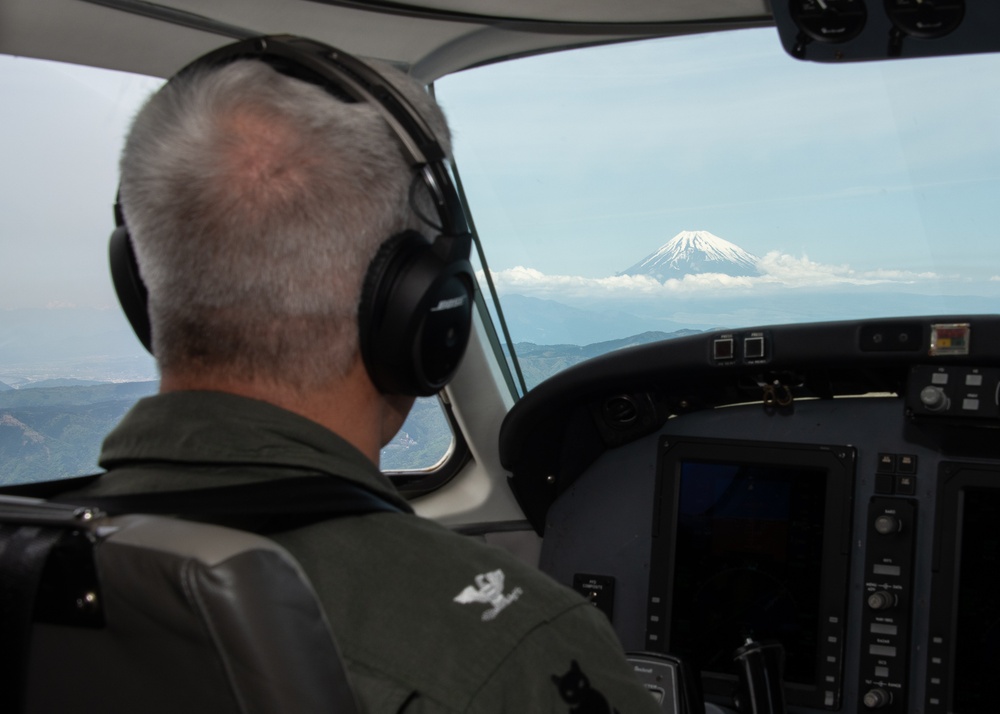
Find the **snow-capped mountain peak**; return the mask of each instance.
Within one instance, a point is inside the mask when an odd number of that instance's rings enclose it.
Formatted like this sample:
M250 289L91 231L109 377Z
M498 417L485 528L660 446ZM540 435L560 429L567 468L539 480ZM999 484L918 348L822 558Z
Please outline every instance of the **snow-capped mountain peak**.
M758 275L757 265L759 258L736 245L709 232L703 231L682 231L653 253L620 274L625 275L650 275L661 281L671 278L679 278L686 274L709 273L721 273L733 276Z

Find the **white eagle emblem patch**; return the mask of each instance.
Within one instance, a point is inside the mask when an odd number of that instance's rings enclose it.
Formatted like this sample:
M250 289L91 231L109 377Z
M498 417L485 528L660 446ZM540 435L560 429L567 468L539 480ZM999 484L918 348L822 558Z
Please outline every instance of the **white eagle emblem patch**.
M462 604L479 603L490 604L491 608L482 613L481 620L490 621L509 605L517 600L523 593L522 587L515 587L509 594L504 595L505 574L499 569L494 571L477 575L475 579L476 586L468 586L454 598L454 602Z

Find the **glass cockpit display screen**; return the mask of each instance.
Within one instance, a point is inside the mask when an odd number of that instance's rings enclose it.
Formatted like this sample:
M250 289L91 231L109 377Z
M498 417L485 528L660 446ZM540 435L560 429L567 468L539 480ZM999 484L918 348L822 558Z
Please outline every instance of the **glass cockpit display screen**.
M1000 670L1000 600L996 597L1000 586L1000 535L996 529L1000 517L1000 468L942 461L939 475L938 518L935 530L936 551L930 621L932 638L928 653L928 693L944 705L941 709L956 714L974 714L995 710L996 675Z
M671 650L702 669L736 674L731 652L747 640L780 640L786 651L785 681L811 684L815 677L817 626L820 592L825 509L826 475L825 470L767 464L723 463L684 460L680 465L680 490L677 514L677 555L674 566L674 594L671 621Z
M720 701L731 695L737 669L732 654L749 641L779 641L785 650L784 680L788 704L827 707L839 700L850 544L850 499L857 453L852 447L663 437L660 444L646 648L678 655L702 672L705 694Z
M968 488L964 493L961 541L961 557L957 604L955 608L956 628L956 644L954 702L956 712L987 711L995 701L995 678L1000 669L1000 605L997 601L997 593L1000 589L1000 538L995 527L1000 519L1000 490Z

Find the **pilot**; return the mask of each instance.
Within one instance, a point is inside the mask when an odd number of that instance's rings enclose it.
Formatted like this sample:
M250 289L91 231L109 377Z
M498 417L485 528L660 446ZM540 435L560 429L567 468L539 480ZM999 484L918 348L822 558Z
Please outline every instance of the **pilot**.
M395 134L371 102L343 102L318 86L288 76L257 60L239 60L175 78L153 95L135 119L122 153L120 199L148 297L153 346L161 376L159 394L139 402L107 437L99 460L106 473L79 495L101 495L224 486L307 475L347 479L393 503L400 511L325 519L272 535L302 564L323 605L365 712L655 712L658 706L633 675L606 617L582 598L506 553L416 516L377 467L380 449L398 432L414 397L377 388L359 349L359 303L370 263L387 238L407 229L426 229L428 190L418 182ZM423 88L398 72L390 79L416 106L446 147L449 137L442 112Z

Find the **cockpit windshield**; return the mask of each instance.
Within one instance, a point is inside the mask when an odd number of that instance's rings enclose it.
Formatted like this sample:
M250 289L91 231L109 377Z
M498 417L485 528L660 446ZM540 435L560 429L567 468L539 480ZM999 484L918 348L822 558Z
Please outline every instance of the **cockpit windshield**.
M563 367L617 347L709 329L885 316L996 312L1000 289L1000 55L978 55L829 65L795 61L784 52L774 29L752 29L590 48L500 63L442 78L434 86L454 128L457 164L528 389Z

